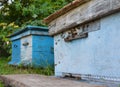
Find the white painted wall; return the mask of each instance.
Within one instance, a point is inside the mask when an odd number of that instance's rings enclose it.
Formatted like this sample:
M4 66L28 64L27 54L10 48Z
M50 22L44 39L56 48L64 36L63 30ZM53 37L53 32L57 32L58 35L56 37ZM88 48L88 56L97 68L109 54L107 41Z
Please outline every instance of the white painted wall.
M31 35L29 36L23 37L21 40L21 62L24 63L24 61L27 65L28 64L32 62L32 36ZM23 42L24 43L27 42L30 44L27 46L23 46Z

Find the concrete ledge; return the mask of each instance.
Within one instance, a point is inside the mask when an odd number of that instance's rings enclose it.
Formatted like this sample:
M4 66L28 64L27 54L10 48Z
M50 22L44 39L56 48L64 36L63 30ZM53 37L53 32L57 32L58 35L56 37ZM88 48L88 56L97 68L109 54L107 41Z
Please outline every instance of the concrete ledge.
M15 80L16 79L12 79L6 76L0 76L0 80L4 83L5 87L30 87L25 84Z
M0 80L2 80L5 84L6 87L10 86L13 87L106 87L108 86L98 85L90 84L83 82L71 80L65 79L60 78L52 77L37 75L2 75L1 77L0 75Z

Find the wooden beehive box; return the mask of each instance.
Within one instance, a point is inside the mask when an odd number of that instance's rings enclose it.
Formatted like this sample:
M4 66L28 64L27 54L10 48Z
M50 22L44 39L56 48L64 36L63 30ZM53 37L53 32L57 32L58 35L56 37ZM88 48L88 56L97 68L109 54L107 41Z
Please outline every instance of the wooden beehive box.
M120 79L120 39L119 41L120 35L120 0L75 0L58 11L43 20L49 25L49 34L53 36L54 36L54 40L55 60L55 76L74 75L80 76L83 78L90 78L110 80L115 80L119 81Z
M27 26L27 27L17 32L16 32L10 36L10 38L12 42L12 59L9 63L9 64L16 65L20 64L27 65L37 66L44 67L50 66L54 64L54 60L53 47L53 38L48 35L48 29L46 27L32 26Z

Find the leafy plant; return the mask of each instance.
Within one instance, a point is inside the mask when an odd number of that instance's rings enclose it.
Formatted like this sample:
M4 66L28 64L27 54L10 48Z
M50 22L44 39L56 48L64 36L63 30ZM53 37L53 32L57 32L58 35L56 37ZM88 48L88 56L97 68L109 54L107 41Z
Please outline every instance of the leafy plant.
M14 30L17 30L15 29L19 27L13 23L15 22L9 24L5 23L0 23L0 30L1 28L0 33L0 50L1 48L0 52L0 56L9 56L9 55L11 52L11 43L8 37L7 39L7 35L8 36L12 33L13 33Z
M23 27L27 25L46 26L45 25L42 21L43 19L44 18L51 14L57 10L61 8L68 3L72 1L73 0L9 0L11 1L11 3L7 3L10 1L8 0L5 0L5 2L0 2L3 4L1 4L2 6L0 10L0 30L1 28L0 33L0 48L2 53L0 53L1 54L5 53L8 57L11 52L11 46L10 46L11 44L9 38L6 37L11 34L19 28Z

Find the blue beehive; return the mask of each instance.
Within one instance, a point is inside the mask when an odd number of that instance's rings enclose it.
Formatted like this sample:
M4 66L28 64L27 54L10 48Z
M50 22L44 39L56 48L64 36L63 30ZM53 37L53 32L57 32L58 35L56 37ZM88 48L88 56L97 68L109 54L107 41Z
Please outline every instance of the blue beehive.
M53 38L48 35L48 29L45 27L31 26L27 26L27 27L17 32L16 32L10 36L10 38L12 42L12 60L8 63L14 65L22 64L26 65L31 64L34 66L38 66L45 67L49 65L53 65L54 63L53 45Z

